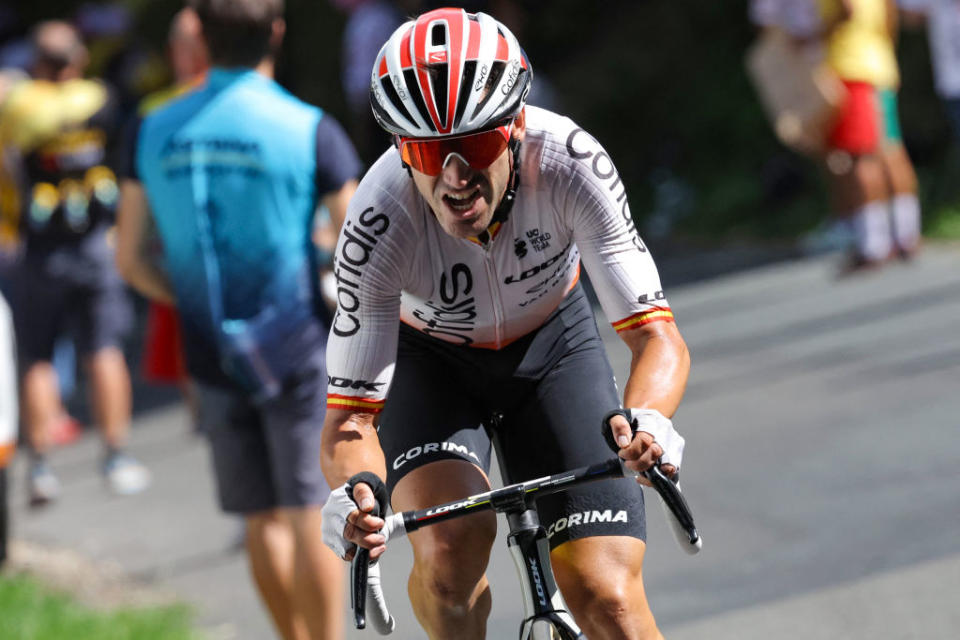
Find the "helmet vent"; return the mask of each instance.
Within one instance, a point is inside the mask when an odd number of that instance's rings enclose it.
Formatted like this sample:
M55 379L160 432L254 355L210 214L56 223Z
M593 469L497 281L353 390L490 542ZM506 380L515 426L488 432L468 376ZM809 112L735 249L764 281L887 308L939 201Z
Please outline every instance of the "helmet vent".
M465 110L471 85L474 79L476 70L477 62L473 60L465 61L461 78L461 82L458 94L458 102L455 115L454 124L454 128L459 127Z
M411 91L410 95L413 100L422 119L433 132L437 131L432 119L430 116L425 103L419 91ZM413 87L417 87L417 79L414 69L405 69L403 72L406 86Z
M430 80L434 97L434 103L437 109L438 117L445 128L448 123L446 122L448 115L447 105L448 89L448 64L436 64L428 66L428 73Z
M389 77L386 76L380 79L380 83L386 97L394 107L403 117L409 121L414 121L399 96ZM381 115L392 123L392 119L385 113Z
M497 85L506 66L505 62L499 61L494 61L491 66L491 70L486 82L481 92L480 100L477 105L471 118L476 118L486 105L494 94L494 90Z
M434 47L446 44L446 30L443 24L435 24L431 30L431 43Z

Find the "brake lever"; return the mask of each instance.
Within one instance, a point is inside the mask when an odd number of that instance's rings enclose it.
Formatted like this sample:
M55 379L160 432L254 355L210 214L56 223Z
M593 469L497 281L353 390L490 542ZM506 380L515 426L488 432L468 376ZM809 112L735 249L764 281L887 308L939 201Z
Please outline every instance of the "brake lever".
M663 504L673 517L668 519L678 542L687 553L694 554L698 553L702 547L702 539L696 527L692 513L681 491L677 482L667 477L663 472L659 462L654 466L641 474L649 480L661 499Z
M358 547L351 564L351 582L350 586L351 596L351 607L353 611L355 627L359 630L366 629L366 609L367 585L370 561L369 557L370 553L369 549ZM380 514L379 504L375 501L371 514L377 518Z

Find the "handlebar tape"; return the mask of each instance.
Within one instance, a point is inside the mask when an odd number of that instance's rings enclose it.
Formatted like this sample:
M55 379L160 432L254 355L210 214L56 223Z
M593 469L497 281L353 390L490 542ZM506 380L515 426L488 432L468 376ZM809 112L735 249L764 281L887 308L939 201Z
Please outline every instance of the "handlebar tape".
M366 625L366 603L368 576L370 562L368 549L358 547L351 565L351 605L354 612L354 621L357 629L364 629ZM371 472L361 472L351 477L347 483L347 493L352 499L355 486L361 483L366 483L372 489L375 501L371 514L377 517L386 512L388 498L385 484L377 475Z

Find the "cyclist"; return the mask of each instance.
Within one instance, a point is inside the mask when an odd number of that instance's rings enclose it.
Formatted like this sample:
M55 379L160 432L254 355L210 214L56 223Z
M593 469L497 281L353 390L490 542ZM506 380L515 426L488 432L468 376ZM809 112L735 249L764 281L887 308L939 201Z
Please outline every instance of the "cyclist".
M611 418L622 456L634 469L647 469L662 455L668 474L679 466L683 443L670 422L685 388L690 361L649 252L634 229L622 183L608 155L592 137L567 118L524 104L532 79L531 66L510 30L486 14L439 8L399 27L379 52L371 77L371 102L376 120L395 137L397 148L386 151L363 178L350 206L334 258L339 300L328 344L328 397L321 463L333 493L324 508L324 540L342 557L350 559L359 543L377 559L387 548L383 520L370 515L373 493L384 476L394 510L420 508L486 491L492 439L499 440L499 456L506 480L523 480L598 461L609 455L599 428L602 417L620 406L614 378L579 278L580 260L585 264L606 314L633 355L624 397L642 432L631 442L628 422L621 414ZM538 501L542 523L548 530L557 581L576 620L590 638L660 638L641 583L645 532L642 492L628 484L609 481ZM408 590L416 616L431 638L482 638L492 601L484 573L497 525L491 512L430 526L410 536L415 558ZM348 495L347 481L361 471L380 477L356 483Z

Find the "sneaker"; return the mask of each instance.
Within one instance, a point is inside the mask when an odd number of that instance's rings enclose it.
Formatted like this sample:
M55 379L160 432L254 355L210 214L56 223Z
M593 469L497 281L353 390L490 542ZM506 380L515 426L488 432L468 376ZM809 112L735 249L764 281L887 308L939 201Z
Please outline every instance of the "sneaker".
M118 453L114 453L108 457L103 467L104 477L111 491L119 495L133 495L143 491L151 484L151 475L148 469L138 461L129 455Z
M31 464L28 480L29 503L31 507L40 507L50 503L59 497L61 490L60 482L45 461L36 461Z

